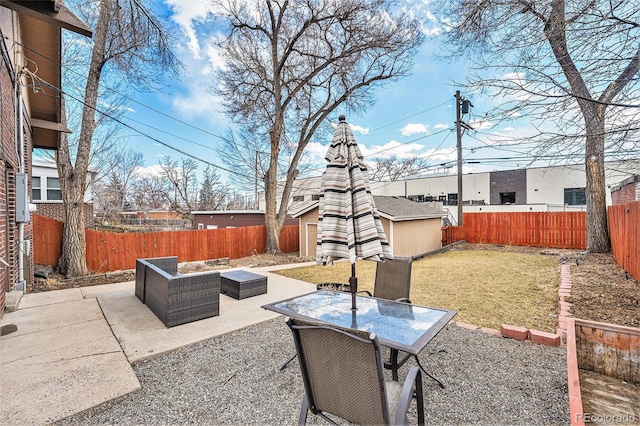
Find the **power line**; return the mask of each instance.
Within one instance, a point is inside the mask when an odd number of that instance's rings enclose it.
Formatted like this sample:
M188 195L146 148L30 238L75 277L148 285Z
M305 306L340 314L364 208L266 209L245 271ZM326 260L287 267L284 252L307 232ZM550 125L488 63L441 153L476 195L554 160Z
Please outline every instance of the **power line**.
M139 124L149 128L173 137L187 142L195 145L214 151L216 150L210 146L202 144L172 133L166 131L137 120L133 119L127 116L125 119Z
M217 138L226 142L231 142L226 138L199 127L152 107L126 95L125 94L103 84L100 84L105 88L132 102L168 118L194 129ZM60 63L25 45L17 41L13 40L13 43L19 45L25 49L30 51L55 65L62 67L81 77L85 76L75 70L69 65Z
M449 103L450 101L451 100L447 100L447 101L419 112L402 118L395 121L386 125L371 130L368 132L374 132L391 126L418 115L420 115L438 108Z
M103 84L102 85L103 87L134 103L161 115L194 129L217 138L223 141L233 143L229 139L189 123L157 109L128 96L125 94ZM439 104L426 109L417 113L406 116L386 125L371 130L368 132L374 132L386 128L415 116L429 112L449 103L451 101L447 100ZM73 69L70 65L62 64L26 46L19 42L15 41L13 42L17 44L47 60L54 64L62 67L81 77L85 77L80 73ZM147 126L148 127L153 128L153 127L132 119L128 118L130 120ZM171 134L159 129L155 128L154 129L170 135ZM419 138L412 141L406 142L409 143L414 142L423 138ZM187 141L197 145L197 143L187 140ZM439 132L433 133L438 135ZM379 151L384 152L385 150Z

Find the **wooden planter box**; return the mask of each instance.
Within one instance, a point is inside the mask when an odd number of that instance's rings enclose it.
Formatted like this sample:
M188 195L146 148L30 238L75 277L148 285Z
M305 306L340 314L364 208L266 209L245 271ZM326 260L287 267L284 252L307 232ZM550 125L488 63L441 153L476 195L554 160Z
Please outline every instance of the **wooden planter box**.
M587 422L604 423L631 423L640 422L640 329L578 319L569 318L567 325L567 356L569 399L572 425L583 425Z

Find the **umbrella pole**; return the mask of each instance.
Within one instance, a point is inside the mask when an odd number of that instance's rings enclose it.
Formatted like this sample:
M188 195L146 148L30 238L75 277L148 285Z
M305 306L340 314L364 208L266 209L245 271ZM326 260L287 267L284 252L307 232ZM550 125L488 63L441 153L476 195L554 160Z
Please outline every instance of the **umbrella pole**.
M356 310L356 300L357 284L357 280L355 268L355 263L354 263L352 264L351 265L351 276L349 280L351 294L352 300L352 310Z

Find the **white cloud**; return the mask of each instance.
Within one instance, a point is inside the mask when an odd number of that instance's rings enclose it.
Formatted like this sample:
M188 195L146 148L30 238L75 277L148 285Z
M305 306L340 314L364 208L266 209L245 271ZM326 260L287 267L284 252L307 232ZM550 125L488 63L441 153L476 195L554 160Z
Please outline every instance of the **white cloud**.
M212 37L210 42L206 46L206 65L202 67L201 76L208 76L212 75L215 71L219 70L223 70L226 68L224 59L223 55L221 51L214 42L215 38Z
M436 163L443 162L452 161L457 159L457 153L456 148L451 147L437 150L434 148L429 149L419 155L420 158L427 160L432 163Z
M160 164L156 164L148 166L137 168L134 173L136 176L141 177L153 176L157 177L162 175L162 170Z
M324 157L328 149L328 145L323 143L315 142L309 142L305 150L305 155L309 157L309 158L312 163L316 163L323 164L324 162Z
M367 127L363 127L355 124L349 123L348 123L352 131L352 132L357 133L361 135L365 135L369 133L369 128ZM337 128L337 123L333 122L335 123L331 123L332 128Z
M415 142L406 144L401 143L395 140L391 140L383 145L372 145L368 147L360 145L360 149L365 157L365 160L373 158L388 158L394 156L401 159L404 158L411 158L417 156L419 152L424 149L424 145Z
M189 50L196 59L200 59L200 47L197 35L194 26L194 22L203 21L212 13L212 2L209 0L192 0L188 1L180 0L165 0L166 4L173 11L172 19L183 29L188 40L187 45Z
M185 36L189 38L188 48L178 46L176 51L184 67L184 71L181 80L175 83L171 99L172 108L184 118L190 120L198 119L213 124L226 124L226 118L223 113L221 99L211 92L211 87L214 81L213 74L224 66L223 58L215 43L221 35L214 31L196 33L195 28L200 20L208 19L211 9L208 1L199 0L194 4L189 3L178 0L167 0L168 4L173 7L174 14L173 19L185 29Z
M365 135L369 133L369 128L351 124L349 125L354 133L358 133L362 135Z
M423 124L419 123L410 123L406 125L401 129L401 134L404 136L410 136L415 134L428 133L429 133L427 128L428 127Z
M444 123L438 123L434 125L433 128L437 130L449 129L451 126L451 125Z
M478 119L480 120L470 120L469 125L475 130L485 130L494 127L495 124L491 122L488 120Z
M186 93L174 96L173 103L173 107L184 115L190 118L201 117L213 123L222 123L226 122L226 117L222 111L222 99L210 92L207 87L197 82L192 82L185 86Z

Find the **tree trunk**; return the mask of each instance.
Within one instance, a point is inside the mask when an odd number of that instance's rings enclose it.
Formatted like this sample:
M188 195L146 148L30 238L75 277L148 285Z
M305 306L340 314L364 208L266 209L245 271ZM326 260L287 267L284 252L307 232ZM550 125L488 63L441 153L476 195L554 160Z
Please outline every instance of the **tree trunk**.
M89 273L86 262L85 227L83 209L88 167L92 140L95 127L95 118L100 78L105 59L105 49L108 29L112 15L113 5L113 0L102 0L100 4L100 13L95 33L91 62L87 79L81 127L75 159L75 165L73 165L67 135L61 136L61 145L58 152L58 169L65 216L61 256L58 263L59 272L67 277L76 276L83 276Z
M604 108L598 108L592 103L590 108L583 109L585 117L587 133L585 165L586 179L587 227L587 251L595 253L608 253L611 249L607 221L604 152Z
M63 197L64 214L65 220L63 230L63 241L61 255L58 264L58 268L61 273L67 277L88 275L89 272L86 261L86 250L85 227L84 212L83 208L84 200L84 184L75 182L73 177L69 176L68 169L59 167L60 182L67 180L67 185L61 185L66 189L61 189ZM60 173L66 173L65 177Z
M585 82L569 53L566 36L565 0L553 0L551 12L549 18L546 22L544 31L555 57L560 65L579 106L584 120L586 132L585 162L586 182L585 192L587 205L587 248L589 252L603 253L611 251L607 224L604 156L605 124L605 105L599 106L593 100ZM615 91L611 90L611 100Z
M280 131L276 130L280 127L276 124L270 134L271 142L271 153L270 164L266 174L265 185L265 213L266 239L265 252L272 253L281 253L279 245L279 240L280 228L276 212L277 188L277 169L279 150Z

